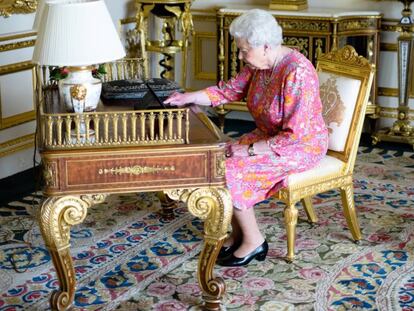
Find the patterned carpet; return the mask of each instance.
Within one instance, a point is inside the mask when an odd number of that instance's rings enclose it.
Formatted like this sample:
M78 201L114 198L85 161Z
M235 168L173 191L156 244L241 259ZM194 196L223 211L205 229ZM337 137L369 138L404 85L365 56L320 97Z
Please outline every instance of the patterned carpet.
M297 260L292 264L287 264L281 258L286 252L286 241L281 204L272 199L257 205L256 211L261 228L266 235L271 250L264 262L254 262L245 268L230 268L216 267L215 272L226 279L227 293L224 299L225 310L414 310L414 154L409 152L383 151L379 149L361 148L355 171L355 199L364 240L358 246L352 242L341 209L341 203L337 191L328 192L313 199L319 219L318 225L311 228L301 207L296 246ZM155 194L113 195L109 201L91 209L85 222L72 230L72 253L78 281L75 303L76 310L200 310L201 295L196 279L197 254L201 244L202 224L188 213L183 205L176 209L174 219L161 217L159 203ZM36 224L32 222L39 196L33 195L0 207L0 310L45 310L48 306L48 298L52 290L57 287L56 277ZM32 242L32 248L26 247L23 241Z
M77 278L77 290L75 298L75 307L79 310L111 310L121 301L138 292L152 281L198 253L201 240L199 233L202 229L200 221L194 219L182 205L174 211L174 217L164 217L161 212L160 203L154 193L143 194L113 195L105 203L94 206L90 211L85 221L71 230L71 250ZM0 208L0 286L0 310L47 310L50 293L58 286L55 272L49 255L43 243L37 223L33 223L33 201L38 202L40 198L36 196L29 196L18 202L12 202ZM32 247L22 244L23 241L31 242Z

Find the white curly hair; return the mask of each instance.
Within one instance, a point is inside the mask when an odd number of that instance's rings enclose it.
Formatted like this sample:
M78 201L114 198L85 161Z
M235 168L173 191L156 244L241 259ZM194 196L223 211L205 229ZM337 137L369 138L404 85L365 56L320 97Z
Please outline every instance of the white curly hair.
M266 44L273 46L281 45L283 40L282 33L282 29L274 17L267 11L259 9L252 9L233 20L230 26L229 31L232 36L237 39L243 39L247 41L250 46L255 47L262 46Z

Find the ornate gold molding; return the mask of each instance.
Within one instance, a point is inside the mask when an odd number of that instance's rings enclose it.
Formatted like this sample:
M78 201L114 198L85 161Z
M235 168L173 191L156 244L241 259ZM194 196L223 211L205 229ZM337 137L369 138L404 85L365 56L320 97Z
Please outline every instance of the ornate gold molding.
M23 41L0 45L0 52L4 52L6 51L19 49L34 46L35 42L35 40L26 40L28 41Z
M35 112L33 108L33 110L21 113L4 118L3 119L2 112L2 108L1 110L2 104L0 100L0 129L8 128L25 122L31 121L35 119ZM17 72L28 70L32 70L32 86L33 86L32 90L34 90L35 80L35 66L29 61L25 61L19 63L11 64L3 66L0 66L0 76ZM34 99L33 101L33 107L34 105Z
M12 139L0 144L0 157L3 157L25 149L32 148L34 145L34 141L35 137L34 133L26 135L13 139Z
M368 29L373 28L371 29L376 29L377 20L371 19L365 19L363 20L357 20L341 22L338 25L338 31L340 32L352 30L363 29L367 30Z
M310 44L309 39L310 38L291 37L289 36L284 36L283 44L290 47L295 48L308 58L309 56L309 52L308 54Z
M0 36L0 42L7 41L9 41L24 38L32 37L36 35L38 33L35 31L28 31L30 32L18 33L17 33L9 35Z
M347 46L342 49L340 54L338 53L328 53L320 56L319 60L329 60L331 61L344 63L368 68L371 66L366 58L363 57L358 55L354 49L349 46Z
M137 20L136 17L128 17L126 18L120 19L119 22L120 25L124 25L132 23L136 23Z
M203 22L216 22L216 16L212 15L203 14L196 14L198 15L193 14L193 19L194 21ZM196 10L190 10L195 13L196 12L198 13L198 11ZM211 13L214 13L215 15L215 11L211 10ZM204 13L204 12L205 11L201 12Z
M194 74L196 79L205 80L216 80L216 71L210 72L203 71L202 64L204 63L203 60L203 53L202 44L203 40L214 40L216 37L215 33L203 32L196 32L194 36L194 48L195 54L193 58L194 60Z
M395 43L380 43L380 51L391 52L397 52L398 48L397 44Z
M165 171L175 171L175 166L172 165L163 167L155 166L149 167L151 166L146 166L134 165L136 166L128 167L116 167L108 169L99 169L98 174L101 175L105 174L118 175L126 174L133 175L138 175L151 173L155 173Z
M43 170L43 175L45 183L47 187L57 187L58 185L57 167L57 163L55 162L49 162L45 164Z
M31 121L35 119L35 111L33 110L31 111L25 112L15 115L9 117L3 118L0 119L0 129L10 128L11 127L27 122ZM1 115L1 106L0 108L0 117Z
M214 177L221 177L225 176L225 155L221 153L215 155L216 167L215 174L217 175Z
M398 112L399 112L397 107L380 107L379 112L380 117L383 118L398 119ZM410 109L407 111L408 117L407 115L407 119L411 121L414 120L414 109Z
M301 198L305 197L312 196L318 193L321 193L330 189L338 188L343 187L349 184L352 184L352 174L347 175L339 176L330 176L326 178L315 184L309 185L304 184L295 189L288 188L280 190L275 197L282 200L287 204L299 201Z
M378 96L396 97L398 96L398 90L399 89L395 88L379 87L378 90ZM414 98L414 94L411 92L409 97L412 98Z
M291 31L302 30L316 32L328 32L330 28L329 29L330 25L329 21L308 21L304 20L297 16L296 20L279 20L279 23L285 32L287 31Z
M395 88L379 87L378 90L378 95L381 96L394 97L398 96L398 90L399 89Z
M193 14L193 20L195 21L208 22L216 22L216 16L210 14L215 14L216 10L191 10L192 13L197 13L197 15ZM137 20L136 17L126 17L128 18L123 18L118 21L118 23L120 26L134 23L135 24Z
M38 0L3 0L1 1L0 2L0 16L8 17L13 14L26 14L35 12L37 5Z
M307 0L271 0L269 6L270 9L275 10L303 10L307 8L308 7Z
M12 73L26 70L30 69L34 69L35 65L30 61L22 61L24 62L15 63L2 66L0 66L0 75L8 74Z

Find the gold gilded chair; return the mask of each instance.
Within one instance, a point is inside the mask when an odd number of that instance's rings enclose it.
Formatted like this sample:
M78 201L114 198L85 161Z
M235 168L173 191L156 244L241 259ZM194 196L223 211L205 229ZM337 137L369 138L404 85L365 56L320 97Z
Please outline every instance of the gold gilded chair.
M371 87L375 69L366 59L358 55L352 46L345 46L344 48L322 55L318 59L317 69L320 87L320 91L323 107L323 115L329 130L329 142L328 153L315 168L299 173L293 174L288 177L288 187L281 190L274 196L287 205L284 210L284 220L287 232L287 252L286 261L291 262L294 258L294 251L298 211L295 205L300 200L311 223L317 222L317 218L312 206L311 197L320 193L339 188L345 217L353 238L356 242L362 239L354 204L353 191L353 171Z

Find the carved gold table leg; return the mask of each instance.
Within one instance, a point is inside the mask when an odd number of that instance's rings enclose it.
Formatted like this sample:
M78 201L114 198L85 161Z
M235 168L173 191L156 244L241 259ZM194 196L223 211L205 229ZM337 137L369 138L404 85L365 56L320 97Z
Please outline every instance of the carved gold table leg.
M223 279L219 277L214 277L213 270L219 251L227 235L228 228L230 224L232 215L232 203L230 195L227 189L223 188L200 188L198 189L192 189L173 191L168 192L168 196L174 199L179 199L187 203L189 211L195 216L205 220L204 227L204 245L199 258L198 267L198 278L199 284L203 292L203 298L205 302L205 310L220 310L220 303L222 298L225 293L225 283Z
M40 211L39 220L40 229L47 248L50 252L60 285L60 289L52 294L50 301L52 310L67 310L73 302L74 298L76 282L74 269L69 249L70 231L71 226L81 223L85 218L87 214L87 210L92 204L104 201L106 195L88 195L84 196L73 196L51 197L46 199L43 203Z

